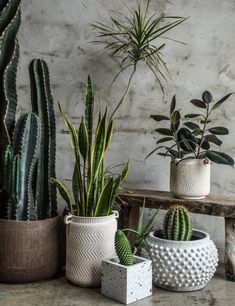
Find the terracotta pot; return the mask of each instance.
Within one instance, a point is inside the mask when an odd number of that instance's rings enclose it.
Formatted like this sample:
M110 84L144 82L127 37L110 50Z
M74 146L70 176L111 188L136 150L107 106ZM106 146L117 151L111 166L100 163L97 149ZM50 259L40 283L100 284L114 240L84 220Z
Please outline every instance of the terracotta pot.
M80 217L72 215L65 216L66 230L66 275L67 279L76 285L87 287L98 287L101 283L101 272L102 260L105 259L110 258L116 255L114 244L114 239L117 228L117 223L118 213L114 212L112 215L101 217Z
M206 197L210 192L210 178L211 162L207 159L187 159L180 161L180 159L176 159L171 161L170 175L170 190L177 198L188 199L202 199Z
M58 238L63 236L62 218L59 214L59 216L45 220L31 221L0 220L0 282L19 283L42 280L55 275L62 263L59 259L60 247Z

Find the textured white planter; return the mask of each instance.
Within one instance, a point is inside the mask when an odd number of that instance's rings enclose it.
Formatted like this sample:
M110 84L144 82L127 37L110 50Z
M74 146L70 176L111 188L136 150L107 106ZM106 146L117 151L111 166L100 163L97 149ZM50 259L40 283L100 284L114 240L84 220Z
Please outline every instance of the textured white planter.
M104 260L102 263L102 294L118 301L125 304L128 304L139 300L152 295L152 264L151 260L145 259L140 257L134 256L135 264L131 266L126 266L119 264L119 261L117 257L115 257L109 260Z
M206 197L210 192L210 176L211 162L207 159L187 159L180 161L180 159L176 159L171 161L170 174L170 190L176 197L186 199L202 199Z
M76 285L90 287L95 287L100 286L101 280L101 272L102 260L105 259L110 258L116 255L114 244L114 239L117 228L117 223L118 213L115 211L112 215L104 217L80 217L69 215L65 217L66 229L66 278Z
M162 239L154 236L152 231L148 237L147 241L149 245L153 261L153 280L155 285L162 288L174 291L192 291L201 289L205 286L215 273L218 262L218 253L214 244L207 233L197 230L193 230L193 236L195 240L187 241L175 241Z

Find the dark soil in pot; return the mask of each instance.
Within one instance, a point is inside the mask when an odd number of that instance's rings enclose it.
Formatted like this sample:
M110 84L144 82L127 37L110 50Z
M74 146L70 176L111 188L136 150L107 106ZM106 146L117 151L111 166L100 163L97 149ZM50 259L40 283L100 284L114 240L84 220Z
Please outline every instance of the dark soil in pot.
M65 229L63 224L62 215L57 216L49 219L34 221L26 221L0 220L0 282L16 283L31 282L45 279L53 276L61 270L65 260Z
M162 239L166 239L163 237L163 231L161 230L156 230L153 235L158 238ZM190 240L190 241L194 241L199 240L205 237L200 237L196 235L192 234L192 236Z

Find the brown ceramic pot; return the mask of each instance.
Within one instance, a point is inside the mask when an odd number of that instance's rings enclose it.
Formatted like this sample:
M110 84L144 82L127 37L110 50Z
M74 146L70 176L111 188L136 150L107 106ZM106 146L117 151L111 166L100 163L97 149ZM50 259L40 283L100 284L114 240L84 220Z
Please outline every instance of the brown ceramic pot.
M56 274L61 266L61 258L59 258L61 254L61 250L59 241L62 236L62 218L60 215L53 218L43 220L33 221L0 220L0 282L17 283L36 281L48 278Z

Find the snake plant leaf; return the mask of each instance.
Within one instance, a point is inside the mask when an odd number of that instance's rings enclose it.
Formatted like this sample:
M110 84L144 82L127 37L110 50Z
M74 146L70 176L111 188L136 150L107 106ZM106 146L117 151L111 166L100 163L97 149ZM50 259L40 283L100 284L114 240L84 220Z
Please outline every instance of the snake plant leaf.
M114 126L113 120L111 120L108 125L107 132L106 140L105 151L107 150L112 140L113 132L113 124Z
M68 206L72 214L74 213L74 212L70 196L68 190L66 188L58 179L54 178L50 178L50 182L57 187L61 196L64 200Z
M113 191L113 187L114 181L112 177L111 177L106 183L101 193L97 203L94 216L107 216L110 212L112 208L112 204L111 197Z
M233 92L228 94L222 98L217 102L213 105L212 110L216 109L220 106L233 94L235 94Z
M217 135L228 135L229 133L228 129L224 127L218 126L217 127L213 127L208 129L210 133Z
M93 87L92 82L90 76L88 76L87 85L87 89L85 107L85 120L88 133L89 144L91 145L92 141L93 120L94 104L94 100Z
M202 100L206 103L208 104L212 102L213 100L212 94L208 91L204 91L202 95Z
M166 116L160 115L152 115L149 117L158 122L165 120L170 120L170 118Z
M78 134L78 142L81 155L83 157L84 163L86 162L88 151L89 144L88 141L88 134L86 125L83 116L79 127Z
M233 158L226 154L218 151L208 150L206 153L207 158L211 160L213 162L220 164L228 165L232 166L234 165L234 161Z
M120 182L121 183L125 180L128 174L130 166L130 164L129 159L125 164L122 172L120 176L121 179Z
M215 135L213 134L209 134L211 135L207 135L205 136L205 140L212 143L217 145L220 146L222 145L222 141Z

